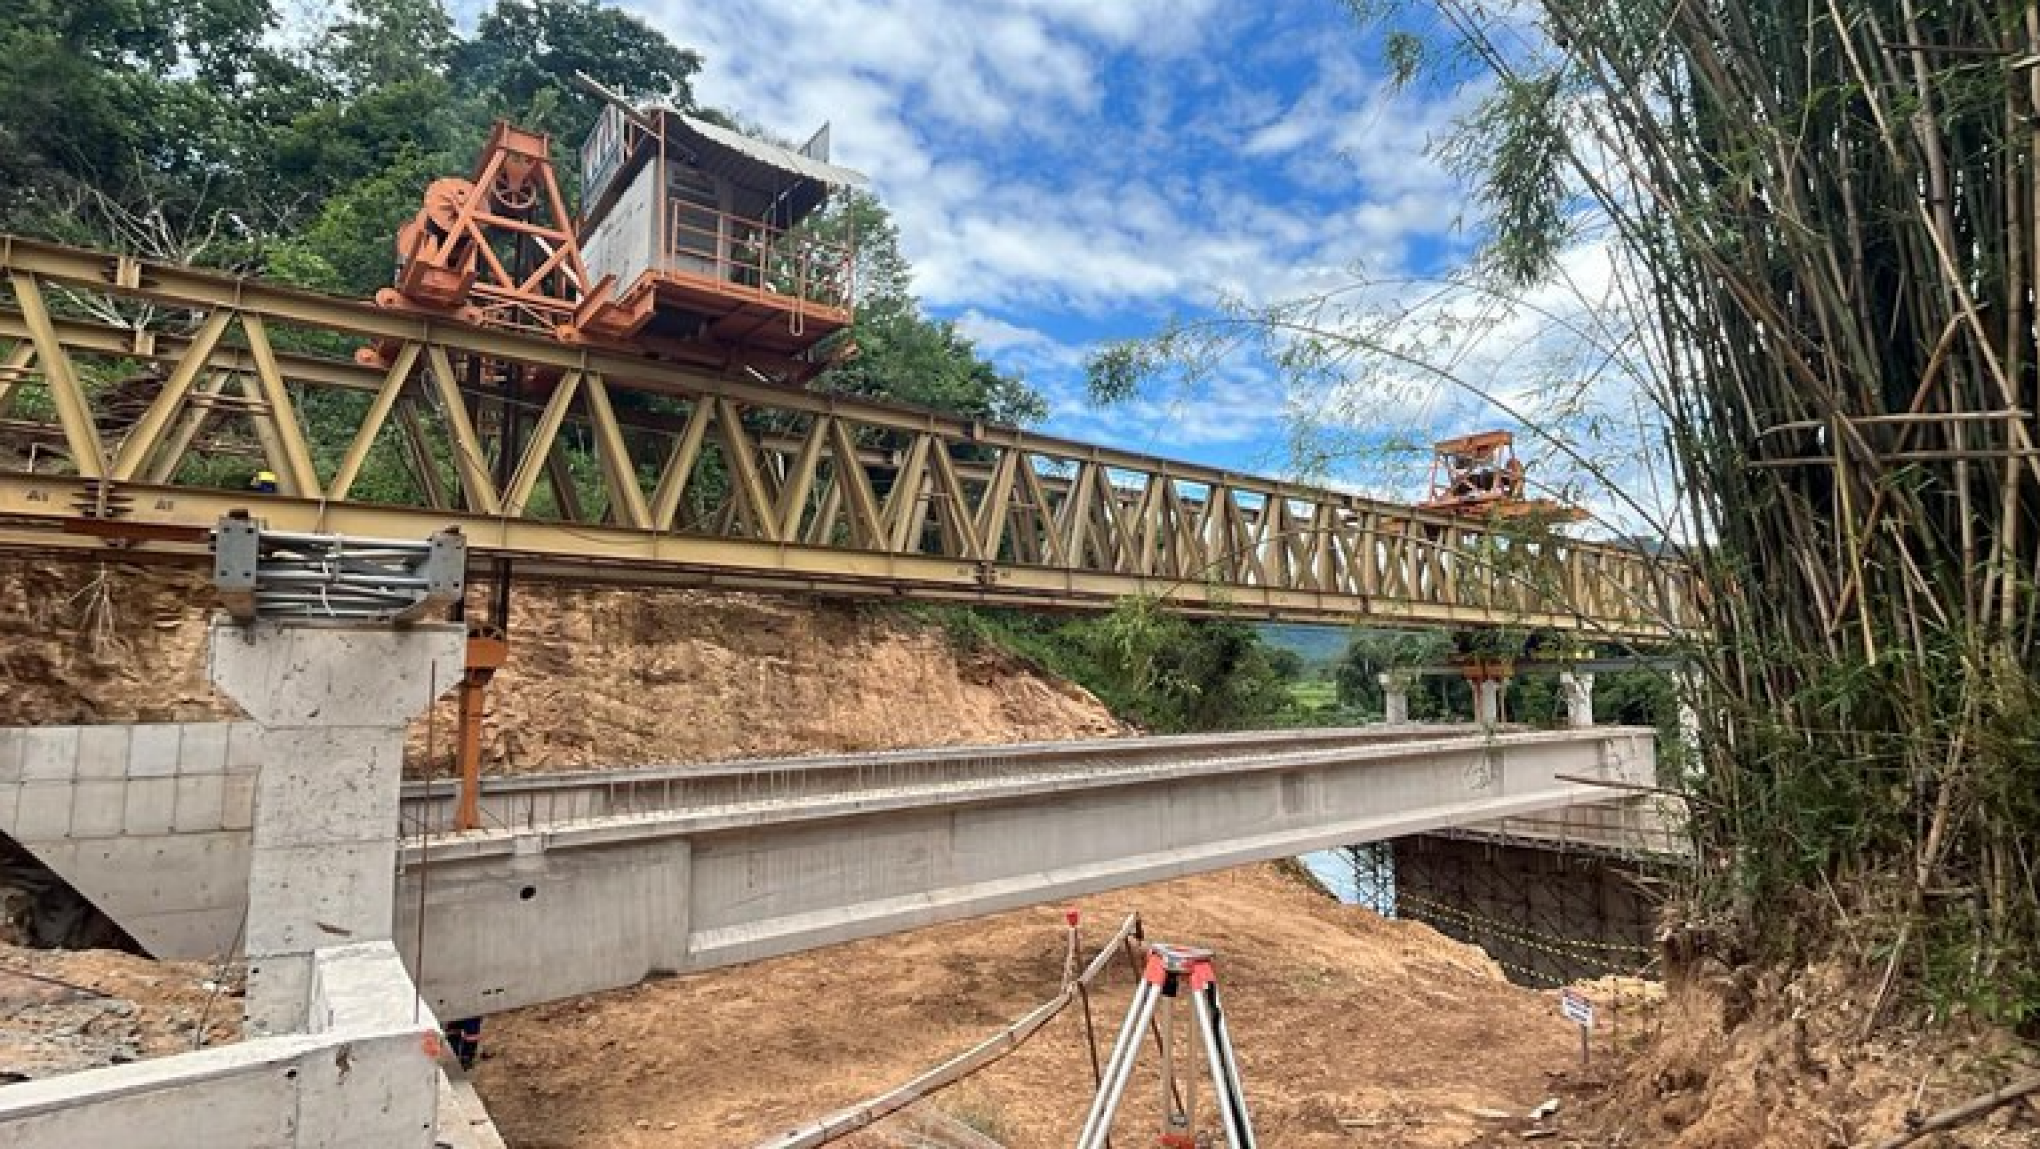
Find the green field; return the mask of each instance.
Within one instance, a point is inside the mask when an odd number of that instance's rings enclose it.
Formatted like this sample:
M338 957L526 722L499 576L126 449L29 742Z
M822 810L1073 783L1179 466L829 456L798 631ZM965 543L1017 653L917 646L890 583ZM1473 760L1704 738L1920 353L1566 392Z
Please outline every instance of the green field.
M1289 683L1289 689L1292 699L1301 707L1307 709L1320 709L1333 707L1338 704L1336 684L1330 680L1320 679L1305 679Z

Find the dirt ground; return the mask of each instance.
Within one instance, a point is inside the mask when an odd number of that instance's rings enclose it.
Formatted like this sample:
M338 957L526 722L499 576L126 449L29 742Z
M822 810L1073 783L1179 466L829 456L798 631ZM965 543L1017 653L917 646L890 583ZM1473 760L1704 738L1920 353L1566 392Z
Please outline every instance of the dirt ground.
M241 1016L240 971L201 963L159 962L119 951L29 949L0 944L0 1081L27 1080L188 1051L198 1044L217 1045L237 1040Z
M2002 1033L1957 1023L1928 1027L1901 1005L1892 1023L1865 1038L1860 1027L1879 978L1875 965L1825 961L1795 974L1736 969L1704 956L1675 966L1659 1033L1602 1087L1582 1092L1578 1124L1594 1133L1589 1145L1686 1149L1826 1149L1875 1144L1908 1128L1908 1118L1935 1114L2040 1068L2040 1058ZM1925 1149L2033 1149L2040 1146L2040 1099L2028 1098L1945 1134L1931 1135L1915 1143Z
M514 1149L564 1149L744 1146L881 1092L991 1035L1058 991L1067 942L1061 910L1047 907L663 982L489 1019L477 1084ZM1528 1113L1576 1068L1576 1033L1558 1018L1554 997L1510 985L1487 957L1415 923L1389 921L1337 903L1274 866L1259 866L1083 900L1084 934L1095 947L1131 910L1141 913L1149 938L1207 945L1218 951L1221 989L1261 1141L1288 1149L1384 1146L1430 1149L1516 1142ZM1006 1060L931 1102L1013 1149L1043 1149L1073 1143L1090 1101L1089 1062L1081 1014L1073 1008ZM1106 974L1095 1010L1102 1055L1116 1036L1134 975L1121 963ZM1134 1079L1119 1130L1153 1131L1158 1085L1149 1054ZM843 1142L866 1149L890 1144L882 1125Z

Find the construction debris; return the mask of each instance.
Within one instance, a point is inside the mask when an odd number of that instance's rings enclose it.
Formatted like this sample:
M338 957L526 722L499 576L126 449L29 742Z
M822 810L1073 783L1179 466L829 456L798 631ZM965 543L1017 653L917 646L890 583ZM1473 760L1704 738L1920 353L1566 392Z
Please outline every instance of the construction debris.
M240 1016L239 973L198 963L165 963L118 951L59 951L0 946L0 1082L33 1080L238 1041Z

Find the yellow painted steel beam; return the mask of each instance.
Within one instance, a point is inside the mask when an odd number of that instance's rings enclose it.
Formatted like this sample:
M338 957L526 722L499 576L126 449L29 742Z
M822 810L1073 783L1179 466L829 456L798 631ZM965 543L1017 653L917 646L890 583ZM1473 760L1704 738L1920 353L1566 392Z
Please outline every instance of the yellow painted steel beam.
M716 376L639 356L573 346L521 333L411 315L366 304L210 272L0 235L0 270L16 268L117 295L130 295L188 307L226 306L266 316L273 323L293 323L398 346L421 341L454 352L481 355L561 370L599 370L610 386L685 397L724 396L741 404L785 412L844 416L861 426L905 432L925 432L993 448L1019 447L1046 458L1090 461L1111 469L1161 477L1200 486L1221 485L1245 493L1333 505L1447 527L1463 524L1463 520L1398 504L992 424L898 404L816 393L741 378ZM381 382L381 371L353 368L356 387L373 391Z
M618 527L542 522L444 510L333 503L324 500L135 484L119 488L129 509L117 519L81 520L76 508L93 505L99 484L72 476L0 474L0 544L70 549L90 545L111 557L150 554L202 558L191 546L144 541L113 543L76 533L79 527L144 534L152 528L190 528L245 510L279 530L334 533L375 538L420 538L449 527L463 531L472 554L523 558L556 570L585 566L592 582L607 568L621 581L691 581L690 585L754 585L856 591L905 599L929 598L1098 610L1128 596L1151 596L1187 612L1261 618L1410 625L1546 628L1612 638L1659 639L1668 637L1662 627L1620 621L1604 625L1563 612L1506 610L1270 587L1240 587L1142 576L770 542L755 539L661 534Z
M38 369L55 405L73 465L81 475L96 476L105 472L105 452L74 365L59 338L35 277L15 270L10 279L35 352Z
M1692 589L1684 572L1639 552L1560 538L1519 546L1461 518L910 409L703 374L664 363L395 312L209 273L0 237L0 265L25 310L0 314L0 331L77 383L75 357L145 358L167 368L167 381L121 448L113 474L147 482L111 484L8 474L1 512L54 529L201 528L249 495L181 489L168 481L230 378L250 393L243 412L289 496L261 503L283 527L385 536L460 524L477 551L524 556L551 569L641 569L649 579L767 582L919 597L1094 607L1129 594L1158 595L1179 609L1343 621L1550 627L1649 638L1690 622ZM38 277L85 291L144 298L210 314L195 336L120 330L54 318L39 306ZM373 396L331 483L320 491L292 388L344 388ZM491 458L513 447L467 403L500 376L555 381L504 490L491 479ZM431 508L362 507L346 499L373 443L394 410ZM562 429L578 399L610 494L606 523L582 515L561 459ZM286 329L369 340L388 369L274 350L269 332ZM688 404L685 421L667 412L626 426L611 402L614 389L662 394ZM630 444L672 441L651 498L640 488ZM60 428L71 439L97 432L82 390L73 385ZM523 517L541 472L553 483L562 523ZM435 443L449 448L465 509L452 512L436 476ZM676 534L687 490L722 491L725 500ZM713 423L721 483L691 488Z

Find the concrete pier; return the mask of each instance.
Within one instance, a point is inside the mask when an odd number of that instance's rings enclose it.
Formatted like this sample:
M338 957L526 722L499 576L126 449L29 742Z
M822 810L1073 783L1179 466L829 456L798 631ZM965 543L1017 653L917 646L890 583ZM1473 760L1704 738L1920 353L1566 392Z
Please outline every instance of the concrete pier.
M1483 678L1472 680L1476 724L1485 727L1494 727L1502 721L1502 699L1508 683L1506 678Z
M337 629L314 624L257 622L247 627L220 620L210 633L212 680L261 727L248 881L245 950L250 965L244 1024L251 1037L303 1031L316 948L388 939L392 936L403 742L407 725L460 680L466 631L459 625Z
M1560 687L1566 708L1569 725L1574 728L1588 728L1594 725L1593 694L1595 675L1590 672L1562 672L1559 676Z
M1377 680L1384 692L1385 724L1395 725L1407 723L1410 719L1409 695L1413 680L1410 675L1400 672L1386 672L1377 675Z

